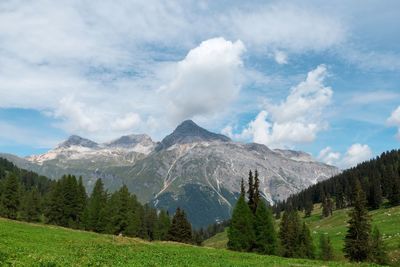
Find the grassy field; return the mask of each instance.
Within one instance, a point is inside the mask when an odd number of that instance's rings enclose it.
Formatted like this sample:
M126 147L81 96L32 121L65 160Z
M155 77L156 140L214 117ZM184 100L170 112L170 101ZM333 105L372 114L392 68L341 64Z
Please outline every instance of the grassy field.
M333 216L327 218L321 219L321 208L317 204L313 211L312 216L306 219L306 221L310 227L316 247L318 247L319 236L323 233L330 236L335 252L335 256L337 260L344 260L344 256L342 251L346 230L349 209L334 211ZM400 206L390 208L384 208L370 212L373 225L377 225L383 235L384 241L388 249L391 260L394 264L396 262L400 265ZM205 241L204 245L209 247L220 248L226 248L227 240L227 235L225 231Z
M248 253L238 253L220 249L208 248L165 242L155 242L151 243L138 239L112 236L72 230L53 226L31 224L7 220L0 218L0 265L5 266L126 266L373 266L371 265L354 265L331 262L324 262L295 259L288 259L270 256L264 256Z

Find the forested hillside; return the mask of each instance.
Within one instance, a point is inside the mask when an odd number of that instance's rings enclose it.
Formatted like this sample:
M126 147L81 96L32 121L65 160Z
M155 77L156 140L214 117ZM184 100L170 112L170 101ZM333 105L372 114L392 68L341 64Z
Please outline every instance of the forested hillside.
M385 152L376 158L360 164L353 168L346 170L340 174L329 179L318 183L300 192L289 197L287 200L277 204L274 211L283 211L289 206L302 210L307 210L311 208L313 203L327 203L331 202L332 208L339 209L352 206L354 199L354 193L356 182L359 181L367 199L367 206L371 209L376 209L380 207L384 199L388 199L390 205L395 206L400 204L400 150L394 150Z

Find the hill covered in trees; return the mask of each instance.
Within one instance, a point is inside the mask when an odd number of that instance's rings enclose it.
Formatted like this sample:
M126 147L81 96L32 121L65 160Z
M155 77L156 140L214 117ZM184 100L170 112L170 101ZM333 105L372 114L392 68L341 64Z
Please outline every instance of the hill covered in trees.
M340 209L352 206L354 199L354 192L357 181L359 181L363 191L366 195L368 209L378 209L382 204L384 199L388 199L388 205L395 206L400 204L400 150L393 150L384 153L372 160L360 164L355 167L344 171L340 174L329 179L318 183L298 193L291 196L285 201L278 203L275 208L276 212L282 211L286 209L290 206L299 210L309 210L313 203L325 203L332 206L330 208ZM330 200L331 204L328 203Z

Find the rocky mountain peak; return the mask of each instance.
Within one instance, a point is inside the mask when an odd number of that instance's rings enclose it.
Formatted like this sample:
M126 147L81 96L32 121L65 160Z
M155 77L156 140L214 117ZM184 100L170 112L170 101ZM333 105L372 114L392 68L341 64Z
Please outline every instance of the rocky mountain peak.
M90 148L94 148L98 147L98 144L88 139L86 139L76 135L72 135L65 141L58 146L58 148L68 148L74 146L78 146Z
M172 133L164 138L161 142L157 148L157 150L164 149L169 147L175 144L183 144L196 142L207 141L217 141L228 142L231 140L226 136L210 132L203 128L199 126L191 120L186 120L176 127L176 128Z
M137 144L141 144L144 146L150 146L154 144L154 143L150 136L149 136L145 134L133 134L129 135L121 136L121 137L106 144L106 146L111 147L126 147L124 148L136 146Z

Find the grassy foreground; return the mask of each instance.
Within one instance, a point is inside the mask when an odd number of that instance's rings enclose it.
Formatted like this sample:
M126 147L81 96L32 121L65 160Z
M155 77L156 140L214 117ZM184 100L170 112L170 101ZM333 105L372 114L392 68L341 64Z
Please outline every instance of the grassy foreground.
M333 216L321 219L321 208L317 205L316 205L311 217L304 219L310 227L316 247L318 247L319 235L324 234L328 235L331 239L335 254L336 260L344 260L342 249L344 245L344 238L347 228L346 229L349 209L338 210L334 212ZM383 236L383 238L388 250L390 259L392 263L397 263L400 267L400 206L389 208L383 208L369 212L372 218L372 224L377 225ZM226 248L227 240L227 233L223 232L205 241L204 245L209 247L220 248Z
M52 226L31 224L13 221L0 218L0 266L130 266L355 266L348 264L313 261L298 259L289 259L245 253L238 253L219 249L196 247L187 245L165 242L155 242L151 243L138 239L112 236L73 230ZM356 265L360 267L369 265Z

